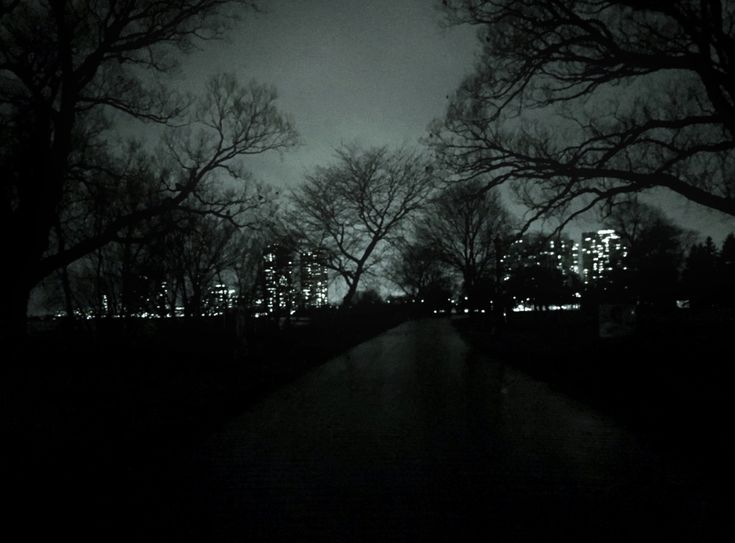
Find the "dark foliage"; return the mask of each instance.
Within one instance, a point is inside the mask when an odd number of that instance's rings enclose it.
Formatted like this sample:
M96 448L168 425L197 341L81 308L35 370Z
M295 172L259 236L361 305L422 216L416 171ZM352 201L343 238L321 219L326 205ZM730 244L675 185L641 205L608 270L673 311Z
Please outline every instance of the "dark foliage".
M733 74L735 5L718 0L644 1L570 0L448 0L443 3L450 22L476 24L482 48L474 73L465 80L452 98L444 120L436 124L430 141L451 169L468 178L490 174L490 186L509 182L532 211L531 219L552 215L561 217L561 224L609 199L661 186L704 206L731 215L735 214L733 195L733 149L735 145L735 87Z

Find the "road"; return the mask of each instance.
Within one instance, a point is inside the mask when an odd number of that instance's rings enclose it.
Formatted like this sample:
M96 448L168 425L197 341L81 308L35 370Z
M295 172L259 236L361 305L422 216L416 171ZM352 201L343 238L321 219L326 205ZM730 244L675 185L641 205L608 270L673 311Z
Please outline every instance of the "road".
M437 538L454 539L470 531L477 537L562 536L601 539L676 535L700 540L716 528L719 504L684 465L655 452L611 420L515 370L472 349L456 332L448 319L409 321L322 365L258 403L213 435L187 459L160 511L169 519L165 531L208 541L310 540L331 541L412 541Z

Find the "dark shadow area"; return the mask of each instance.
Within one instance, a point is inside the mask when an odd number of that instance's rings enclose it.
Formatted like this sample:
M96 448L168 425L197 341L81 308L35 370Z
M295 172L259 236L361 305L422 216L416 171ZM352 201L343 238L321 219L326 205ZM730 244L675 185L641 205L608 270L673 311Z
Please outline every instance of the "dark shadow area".
M175 510L176 489L182 478L181 463L193 446L250 405L315 366L409 318L408 309L380 305L363 307L348 311L326 310L280 322L264 319L243 320L236 325L223 318L178 319L53 323L36 322L26 345L3 366L4 480L12 505L9 517L17 519L27 534L88 532L108 540L118 535L146 532L141 527L158 523L167 510Z
M730 388L734 372L731 363L733 320L732 312L680 310L668 312L639 312L634 330L628 336L599 338L597 316L581 311L513 313L505 327L498 329L490 319L476 317L453 321L456 328L472 344L564 393L616 419L672 459L688 463L714 491L722 495L728 490L722 474L728 472L732 449L729 436Z

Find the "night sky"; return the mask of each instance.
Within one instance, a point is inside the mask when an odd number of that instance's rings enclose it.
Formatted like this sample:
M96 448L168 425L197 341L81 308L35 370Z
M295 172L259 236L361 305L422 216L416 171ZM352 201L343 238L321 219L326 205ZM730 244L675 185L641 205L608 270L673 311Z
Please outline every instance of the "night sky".
M246 15L234 28L227 43L212 43L185 63L183 74L189 81L202 81L207 74L229 70L244 80L253 79L276 86L281 110L292 114L303 143L299 149L287 153L282 160L276 155L259 158L249 163L261 179L277 185L293 186L301 180L305 171L331 160L334 148L344 142L356 141L368 146L414 144L425 134L428 123L443 112L449 95L472 68L476 41L471 27L442 29L439 24L440 14L428 0L315 0L277 0L267 4L267 13Z
M257 178L277 187L292 187L299 183L307 172L332 160L334 148L342 143L357 142L367 146L382 145L418 144L431 120L443 115L449 96L472 67L478 47L474 28L468 26L442 27L441 14L433 0L275 0L264 4L265 13L246 13L230 32L227 42L209 42L183 63L180 86L196 90L209 74L224 71L233 72L243 80L251 79L274 85L278 91L280 108L292 115L302 140L302 146L283 155L271 154L248 159L247 165ZM664 190L650 193L646 198L683 226L698 231L703 237L710 234L718 245L727 233L735 230L735 218L704 209ZM577 240L580 232L600 227L591 216L588 221L577 221L566 229ZM521 208L510 206L517 213Z

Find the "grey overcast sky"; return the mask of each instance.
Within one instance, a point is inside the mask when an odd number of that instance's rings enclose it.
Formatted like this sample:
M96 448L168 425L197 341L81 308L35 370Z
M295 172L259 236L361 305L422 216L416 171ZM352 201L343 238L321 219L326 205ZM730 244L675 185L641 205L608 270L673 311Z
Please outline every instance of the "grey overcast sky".
M283 155L271 154L253 158L247 164L256 177L278 187L294 187L314 166L331 162L334 148L342 142L359 142L365 145L383 145L417 144L432 119L443 115L449 95L472 69L478 45L474 29L468 26L442 27L436 0L274 0L264 3L265 13L246 13L241 21L235 24L226 42L212 42L186 60L181 73L182 85L195 89L210 74L229 70L244 80L253 79L276 86L281 110L292 115L303 142L302 146ZM650 194L648 199L685 227L713 237L718 245L728 232L735 231L735 220L722 214L706 210L664 191ZM577 239L582 231L600 226L591 220L570 225L567 232Z
M441 28L434 0L275 0L264 4L268 12L260 14L249 13L235 26L227 43L211 43L185 63L183 73L187 79L200 80L211 72L230 71L243 78L276 85L280 110L292 114L303 143L301 147L285 154L282 160L276 155L259 157L249 163L252 171L265 181L279 186L295 186L313 166L330 162L335 148L342 142L357 141L365 145L388 145L414 144L425 134L428 123L443 113L448 96L472 68L476 42L473 29L467 27Z

